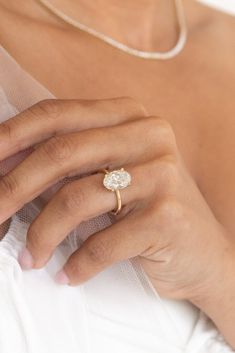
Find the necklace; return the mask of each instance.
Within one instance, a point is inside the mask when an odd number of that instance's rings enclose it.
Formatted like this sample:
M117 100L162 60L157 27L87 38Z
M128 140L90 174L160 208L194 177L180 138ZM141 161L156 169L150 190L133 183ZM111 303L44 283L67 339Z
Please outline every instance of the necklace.
M61 20L77 29L81 30L89 34L94 36L110 45L131 55L146 59L153 59L164 60L169 59L174 57L181 52L186 42L187 34L187 29L184 11L182 0L174 0L178 24L179 26L179 34L178 39L174 47L168 51L164 52L151 52L139 50L130 47L108 36L103 33L99 32L72 18L67 15L55 7L47 0L39 0L37 1L53 14Z

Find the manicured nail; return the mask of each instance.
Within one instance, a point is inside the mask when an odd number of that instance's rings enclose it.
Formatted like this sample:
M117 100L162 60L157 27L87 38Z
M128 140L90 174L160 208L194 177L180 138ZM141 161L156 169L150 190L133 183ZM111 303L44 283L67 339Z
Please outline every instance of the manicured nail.
M23 270L29 270L33 268L33 264L34 264L33 258L31 254L27 248L25 247L24 247L19 254L18 259L20 265Z
M55 281L58 283L63 285L64 284L69 284L69 279L64 270L60 270L55 276Z

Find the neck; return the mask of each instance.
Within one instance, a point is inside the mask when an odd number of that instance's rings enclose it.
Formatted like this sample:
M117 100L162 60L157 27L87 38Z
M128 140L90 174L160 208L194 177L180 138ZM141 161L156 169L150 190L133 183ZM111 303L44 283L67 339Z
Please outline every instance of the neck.
M50 3L74 19L79 21L94 29L107 35L125 44L137 49L150 51L159 50L168 50L175 42L178 34L177 23L177 18L175 8L175 0L95 0L50 0Z

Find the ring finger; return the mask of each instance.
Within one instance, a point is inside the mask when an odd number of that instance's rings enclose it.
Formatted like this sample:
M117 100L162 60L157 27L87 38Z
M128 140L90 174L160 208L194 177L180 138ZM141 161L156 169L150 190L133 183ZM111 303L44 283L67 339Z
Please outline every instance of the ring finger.
M25 262L24 258L20 257L21 266L25 269L33 268L40 268L46 264L58 244L77 226L82 222L107 212L115 208L117 203L115 193L104 188L102 181L105 174L98 173L80 179L67 184L59 190L44 208L37 218L32 223L29 228L27 236L27 247L33 259L33 263ZM121 190L121 194L122 206L132 205L152 194L153 190L153 184L144 185L145 182L143 176L150 167L150 163L136 166L128 166L124 169L129 172L132 178L131 184L127 187Z

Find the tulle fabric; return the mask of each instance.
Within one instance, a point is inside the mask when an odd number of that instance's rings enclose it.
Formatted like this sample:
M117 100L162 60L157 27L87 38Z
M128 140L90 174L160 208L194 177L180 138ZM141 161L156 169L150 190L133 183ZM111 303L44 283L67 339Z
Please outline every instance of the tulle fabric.
M61 186L70 181L69 177L65 178L18 211L7 225L1 231L6 235L0 243L0 339L1 353L40 353L44 352L57 353L63 352L90 353L105 352L141 353L172 352L203 353L232 352L210 320L194 306L185 301L177 301L160 298L136 258L114 264L84 284L74 288L56 285L52 276L61 268L67 257L89 237L96 232L112 225L113 220L108 213L82 223L69 234L56 250L51 260L45 268L35 271L22 272L17 260L18 253L25 242L28 227L43 206ZM41 100L55 97L44 87L19 66L15 60L0 46L0 123L8 119ZM29 148L0 163L0 175L4 175L31 153L33 149Z

